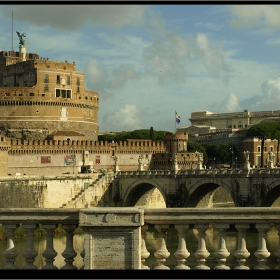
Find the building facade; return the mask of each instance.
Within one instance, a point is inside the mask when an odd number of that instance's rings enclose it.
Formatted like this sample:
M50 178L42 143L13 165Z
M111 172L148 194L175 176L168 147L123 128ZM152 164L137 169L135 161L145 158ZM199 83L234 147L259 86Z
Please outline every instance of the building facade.
M84 73L76 71L76 67L75 62L65 62L50 60L47 58L39 58L39 55L26 52L24 45L20 45L19 52L11 51L0 51L0 131L7 137L24 140L45 140L51 134L57 131L74 131L84 135L85 140L97 141L99 128L98 123L99 95L97 92L89 91L84 88Z

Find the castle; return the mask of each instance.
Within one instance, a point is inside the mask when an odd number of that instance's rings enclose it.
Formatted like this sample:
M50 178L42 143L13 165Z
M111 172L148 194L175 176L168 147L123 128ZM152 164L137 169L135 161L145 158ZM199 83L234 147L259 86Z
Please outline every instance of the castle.
M187 133L166 134L164 142L148 140L128 140L120 143L97 141L99 128L98 123L99 96L97 92L87 91L84 86L84 73L76 71L75 63L55 61L44 58L39 58L38 54L27 53L22 34L18 33L20 40L19 51L0 51L0 58L0 172L0 176L15 175L58 175L70 173L75 174L96 171L103 169L136 170L161 169L161 170L174 168L174 159L172 155L178 152L176 165L176 169L188 169L195 168L198 160L198 153L179 153L181 151L187 152L187 143L188 137Z
M51 60L47 58L39 58L39 55L26 52L26 48L24 44L24 40L21 38L18 52L12 51L0 51L0 131L7 137L24 140L45 140L50 135L58 131L73 131L80 134L86 140L97 140L99 127L98 126L99 95L97 92L87 91L84 87L84 73L76 71L76 67L75 62L71 63L67 61L63 62Z

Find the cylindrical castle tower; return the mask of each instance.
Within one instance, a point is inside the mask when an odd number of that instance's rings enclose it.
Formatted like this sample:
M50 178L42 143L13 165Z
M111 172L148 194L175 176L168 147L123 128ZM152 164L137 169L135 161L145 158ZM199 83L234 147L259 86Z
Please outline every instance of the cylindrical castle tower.
M39 59L38 54L30 54L25 52L25 47L21 45L18 52L10 51L11 52L4 51L0 52L0 130L5 136L18 139L37 140L44 140L49 135L57 131L77 132L83 135L85 140L97 141L99 132L98 121L99 97L98 92L88 91L84 89L84 73L76 71L76 67L75 63L55 61L43 58Z
M164 142L165 148L168 153L177 153L181 151L187 151L187 148L188 134L184 132L178 132L174 134L172 133L166 133L164 136Z

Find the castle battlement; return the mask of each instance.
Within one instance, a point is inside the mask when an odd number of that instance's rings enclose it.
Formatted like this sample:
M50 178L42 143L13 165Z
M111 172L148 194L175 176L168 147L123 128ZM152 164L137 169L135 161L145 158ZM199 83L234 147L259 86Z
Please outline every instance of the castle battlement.
M47 153L82 153L87 150L90 153L106 153L110 154L113 149L118 153L133 153L137 152L142 153L146 151L150 153L153 151L158 152L165 152L165 148L163 142L149 140L149 141L136 140L132 141L132 140L120 142L120 144L114 142L102 141L75 140L70 141L64 140L20 140L12 139L10 145L10 153L40 153L38 154Z

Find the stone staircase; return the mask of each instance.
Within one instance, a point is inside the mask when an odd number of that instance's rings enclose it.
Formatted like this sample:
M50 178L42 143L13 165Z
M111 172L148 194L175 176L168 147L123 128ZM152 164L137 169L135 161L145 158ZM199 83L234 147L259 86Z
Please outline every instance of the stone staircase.
M71 198L71 200L66 203L65 203L60 207L58 208L67 208L67 205L72 204L74 204L74 202L79 200L84 195L86 191L90 188L96 187L104 178L107 175L104 173L100 173L102 174L99 174L97 179L96 179L90 184L85 188L81 189L75 196Z

